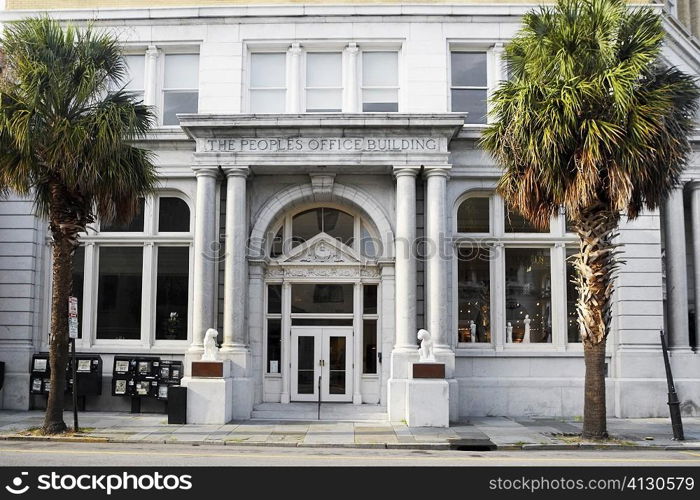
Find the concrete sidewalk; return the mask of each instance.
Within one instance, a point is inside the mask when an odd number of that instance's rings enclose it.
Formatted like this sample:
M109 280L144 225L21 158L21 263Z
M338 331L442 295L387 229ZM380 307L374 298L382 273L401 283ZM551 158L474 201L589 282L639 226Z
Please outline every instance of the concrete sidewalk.
M252 420L221 425L168 425L164 414L141 414L92 412L79 414L82 431L78 436L56 438L31 435L27 430L40 427L43 421L43 412L0 411L0 439L25 439L38 440L59 439L89 441L151 443L206 444L260 446L385 448L486 450L491 449L532 449L623 448L627 449L652 448L700 450L700 417L685 417L684 422L686 442L673 442L670 420L662 418L636 419L609 419L608 427L612 440L604 444L582 442L577 435L581 430L581 421L544 418L477 417L446 429L426 428L410 428L405 425L383 421L282 421ZM69 426L72 421L72 413L66 412L63 419Z

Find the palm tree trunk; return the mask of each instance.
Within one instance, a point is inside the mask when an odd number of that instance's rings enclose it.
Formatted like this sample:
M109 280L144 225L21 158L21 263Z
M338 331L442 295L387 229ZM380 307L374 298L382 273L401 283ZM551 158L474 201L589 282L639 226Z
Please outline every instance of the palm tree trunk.
M68 299L70 294L72 278L72 260L73 244L61 234L54 234L52 281L53 286L52 290L50 344L49 356L50 360L51 380L43 429L44 433L53 434L64 432L67 427L63 420L63 413L65 401L66 374L69 352L68 317Z
M613 242L619 220L619 215L594 207L579 217L575 224L575 229L580 239L579 253L575 256L574 265L577 271L576 281L578 292L577 308L579 325L584 349L585 375L584 388L584 416L582 436L585 439L604 439L608 437L606 423L605 370L605 346L611 318L611 299L614 288L615 271L618 265L616 246Z

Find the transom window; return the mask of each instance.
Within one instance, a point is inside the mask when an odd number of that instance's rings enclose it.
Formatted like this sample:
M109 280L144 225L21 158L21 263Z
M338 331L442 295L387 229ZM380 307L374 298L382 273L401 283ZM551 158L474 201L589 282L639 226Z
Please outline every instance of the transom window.
M451 51L451 76L451 111L456 112L468 112L466 123L483 124L487 122L487 93L488 89L487 74L487 53L483 52Z
M326 234L343 244L355 250L361 255L368 258L376 258L381 250L381 244L368 223L362 218L332 207L317 207L308 210L304 210L286 218L275 231L270 234L270 240L268 244L268 252L271 258L279 258L285 253L322 233Z
M574 277L573 268L567 260L576 250L576 236L566 232L563 216L556 217L547 231L537 231L522 216L508 211L500 196L479 192L474 192L465 196L457 206L456 228L457 238L456 264L457 280L457 341L463 347L493 345L500 345L506 348L522 348L531 344L550 346L580 342L575 312L576 287L568 284Z
M130 224L102 224L98 231L91 231L81 236L81 245L75 252L72 294L79 299L81 341L83 346L134 343L145 346L162 341L188 341L191 245L192 241L190 208L186 201L179 197L165 193L140 200L138 214ZM97 273L84 273L85 268L96 268Z

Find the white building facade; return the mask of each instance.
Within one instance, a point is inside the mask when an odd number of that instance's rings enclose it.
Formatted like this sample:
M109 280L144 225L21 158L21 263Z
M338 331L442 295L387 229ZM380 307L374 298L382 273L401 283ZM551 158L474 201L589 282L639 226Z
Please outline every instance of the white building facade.
M486 121L487 97L507 75L500 56L530 5L442 3L427 5L332 5L212 6L50 11L58 19L81 23L92 20L122 39L130 72L129 87L156 109L160 122L143 146L154 151L161 181L157 194L144 200L141 213L129 226L97 226L82 237L75 264L74 291L80 302L79 352L100 354L104 361L104 395L88 400L88 409L129 410L128 400L110 395L113 356L124 354L158 355L165 359L199 360L207 328L219 329L222 357L234 361L234 418L250 418L258 404L319 401L378 406L396 420L402 413L410 361L417 361L416 331L423 327L432 333L438 361L445 363L450 392L450 418L455 421L471 416L581 416L584 366L574 307L575 292L567 259L578 247L563 215L553 218L548 231L536 231L516 214L509 214L495 188L500 172L477 143ZM700 157L695 154L680 186L663 209L622 225L618 241L625 244L608 347L607 376L608 414L623 417L666 416L666 384L659 340L661 328L670 334L672 364L684 414L700 415L700 356L697 352L700 292ZM48 350L50 251L46 223L31 214L31 200L0 200L0 361L7 363L1 408L41 407L43 400L28 393L32 354ZM664 58L690 73L700 74L699 47L670 16ZM18 9L16 0L0 16L5 23L37 12Z

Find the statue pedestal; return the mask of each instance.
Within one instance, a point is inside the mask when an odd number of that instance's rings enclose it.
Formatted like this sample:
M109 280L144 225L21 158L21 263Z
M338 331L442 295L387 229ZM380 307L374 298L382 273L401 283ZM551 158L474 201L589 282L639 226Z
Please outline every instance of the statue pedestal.
M410 378L407 383L406 398L406 422L409 427L449 427L449 385L445 378L445 363L411 363Z
M225 424L231 421L233 417L233 381L231 377L231 361L192 361L191 376L182 379L181 385L187 387L187 424Z

